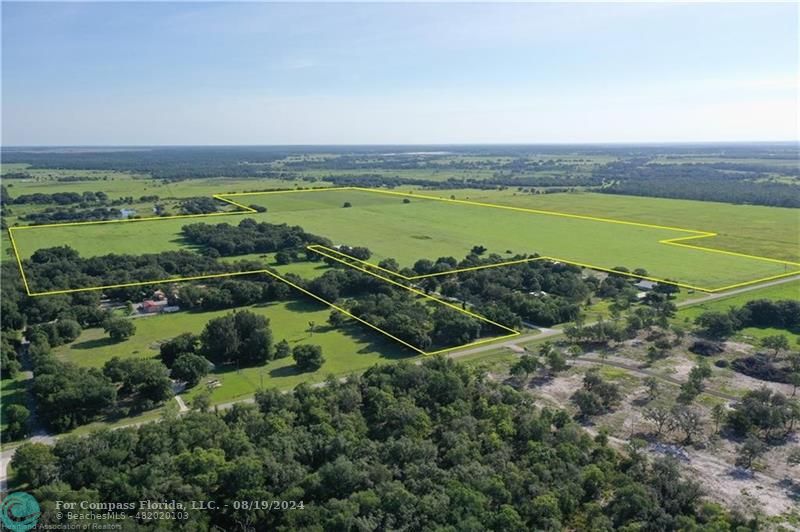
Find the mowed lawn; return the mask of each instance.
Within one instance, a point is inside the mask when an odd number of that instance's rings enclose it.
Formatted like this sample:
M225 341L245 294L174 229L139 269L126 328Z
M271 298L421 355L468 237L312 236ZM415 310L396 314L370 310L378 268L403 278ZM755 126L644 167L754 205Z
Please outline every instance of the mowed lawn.
M333 329L326 324L330 311L323 305L308 301L299 300L246 307L251 311L269 318L275 343L285 338L292 347L299 344L321 345L326 362L321 369L313 373L297 373L292 357L269 362L265 366L250 368L221 367L201 383L198 389L209 379L219 379L222 386L213 389L212 400L216 403L223 402L250 395L263 384L266 387L290 388L304 381L322 381L328 374L341 375L363 370L375 364L413 356L412 352L357 325L348 326L343 329ZM87 329L73 343L54 349L59 358L87 367L102 367L105 362L115 356L148 358L157 357L160 343L184 332L200 333L209 320L232 312L228 311L184 312L135 319L136 333L127 341L113 342L99 329ZM315 322L315 332L309 332L309 322ZM198 392L194 389L189 395Z
M373 251L373 261L391 257L408 267L419 259L451 255L461 259L475 245L484 245L492 252L500 254L533 253L606 268L624 266L630 269L645 268L652 277L673 279L701 288L717 288L794 271L799 267L700 250L660 244L659 240L690 236L688 232L503 209L364 191L332 190L237 196L231 197L240 203L264 205L268 213L45 228L32 228L14 231L22 256L29 256L35 249L67 243L85 256L109 253L151 253L183 246L179 228L188 223L199 222L237 224L243 215L262 221L300 225L309 232L329 237L336 243L366 246ZM342 207L346 202L353 205L349 208Z

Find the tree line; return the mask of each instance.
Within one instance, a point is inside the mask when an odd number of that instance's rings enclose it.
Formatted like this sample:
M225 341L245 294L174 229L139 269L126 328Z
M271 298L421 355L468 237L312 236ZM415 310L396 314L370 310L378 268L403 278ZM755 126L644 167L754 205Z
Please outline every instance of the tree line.
M55 204L59 205L80 204L86 204L100 202L104 202L108 199L108 195L103 191L68 192L44 193L23 194L12 199L5 186L3 186L4 191L0 195L4 204L12 204L16 205L29 204Z
M694 320L701 333L713 339L724 339L732 336L735 332L748 327L770 327L792 331L800 331L800 302L795 300L774 300L760 299L748 301L742 307L732 307L726 311L705 311Z
M594 174L610 185L596 190L602 193L712 201L740 204L754 204L781 207L800 207L800 195L797 184L769 182L771 173L765 173L768 168L748 166L741 167L737 164L713 165L703 163L687 164L650 164L641 160L629 160L610 163L595 170ZM769 172L775 172L775 167L769 167ZM788 171L796 177L794 169Z
M38 249L30 258L23 261L27 279L31 286L38 291L80 288L167 279L172 277L231 272L238 271L238 265L220 262L211 257L183 250L140 255L112 254L85 258L80 256L78 252L68 246ZM114 296L114 290L109 290L108 294Z
M190 243L204 247L212 256L224 256L239 255L251 253L266 253L289 249L295 250L303 248L309 244L317 244L330 245L330 241L326 238L307 233L300 226L290 226L286 224L271 224L264 222L260 223L248 218L240 221L238 225L232 225L227 223L213 224L200 223L187 225L182 227L182 236Z

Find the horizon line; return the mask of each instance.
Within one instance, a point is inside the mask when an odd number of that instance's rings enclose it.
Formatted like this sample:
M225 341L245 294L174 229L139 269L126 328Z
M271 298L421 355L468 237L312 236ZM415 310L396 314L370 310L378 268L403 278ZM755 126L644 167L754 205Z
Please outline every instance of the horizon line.
M423 146L446 147L469 147L490 146L503 147L507 146L522 147L530 146L534 147L543 146L606 146L610 145L625 146L664 146L687 145L730 145L753 144L796 144L800 147L800 138L796 139L738 140L700 140L642 141L558 141L536 142L450 142L422 143L331 143L245 144L227 143L217 144L211 143L205 144L173 143L155 144L38 144L0 145L0 149L43 148L154 148L207 147L283 147L292 148L315 147L418 147Z

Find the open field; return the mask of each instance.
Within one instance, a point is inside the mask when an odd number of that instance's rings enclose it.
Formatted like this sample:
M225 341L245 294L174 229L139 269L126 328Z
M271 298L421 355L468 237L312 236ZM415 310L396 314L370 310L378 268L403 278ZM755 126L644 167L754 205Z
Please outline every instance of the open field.
M415 194L407 195L366 190L336 189L311 191L231 196L236 202L266 206L268 213L247 213L246 216L265 221L298 225L310 232L330 237L334 242L367 246L373 251L372 262L391 257L408 267L417 259L451 255L463 258L473 245L480 244L497 254L536 253L555 259L601 268L623 267L647 269L649 277L673 279L697 289L718 290L742 283L788 274L799 269L795 265L686 247L701 241L698 231L710 231L714 228L690 229L670 228L617 221L496 207ZM68 244L85 256L109 253L147 253L173 249L181 245L180 227L193 221L237 223L235 217L179 218L131 222L24 228L15 229L18 250L24 259L40 248ZM668 245L659 241L683 239L694 237L687 243ZM345 202L352 203L352 208L342 208Z
M800 211L796 209L750 205L737 205L722 203L675 199L639 197L583 192L548 194L537 194L523 193L513 189L495 190L460 189L446 192L459 198L505 205L624 220L636 222L711 231L716 232L717 236L694 241L693 245L700 247L709 247L791 261L800 261Z
M153 179L143 175L115 172L69 171L59 171L66 175L86 175L88 179L84 181L62 182L53 177L45 176L35 179L10 179L3 181L13 198L24 194L70 192L103 191L112 199L131 196L137 198L141 196L156 195L162 199L207 196L219 193L278 188L293 188L297 186L309 186L308 182L291 180L269 179L226 178L199 178L180 181L168 181ZM317 187L326 186L325 181L313 184ZM45 170L49 173L57 171Z
M316 373L297 373L291 357L272 361L262 367L244 368L238 371L235 367L220 367L209 378L219 378L223 386L214 389L212 399L216 402L228 401L244 395L251 395L262 383L266 387L290 388L310 378L320 380L329 374L344 374L365 369L377 363L412 357L414 353L358 325L335 329L326 324L330 311L325 305L302 300L246 307L251 311L269 318L275 342L286 339L292 347L301 343L321 345L326 362ZM231 311L185 312L134 319L136 333L129 340L117 343L110 340L101 329L87 329L73 343L54 349L58 357L82 366L100 367L113 356L150 358L157 356L160 343L184 332L200 333L207 322ZM311 320L317 324L313 333L308 330Z

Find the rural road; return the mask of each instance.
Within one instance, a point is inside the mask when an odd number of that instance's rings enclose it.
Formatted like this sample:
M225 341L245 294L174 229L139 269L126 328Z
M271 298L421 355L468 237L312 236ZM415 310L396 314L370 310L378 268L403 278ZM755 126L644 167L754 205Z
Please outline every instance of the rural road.
M681 302L676 304L677 307L683 307L691 305L698 304L718 299L721 299L747 292L760 289L795 281L800 280L800 275L793 276L759 284L752 285L724 292L707 294L703 296Z
M563 330L545 328L525 323L526 326L538 328L541 332L537 334L523 335L502 343L492 343L484 345L451 352L446 356L449 358L458 358L460 357L526 342L532 340L536 340L556 336L563 334ZM746 286L741 288L720 293L711 293L694 299L686 300L676 304L677 307L684 307L724 298L755 290L800 280L800 275L798 275L755 285ZM591 325L594 323L588 323L585 325Z

